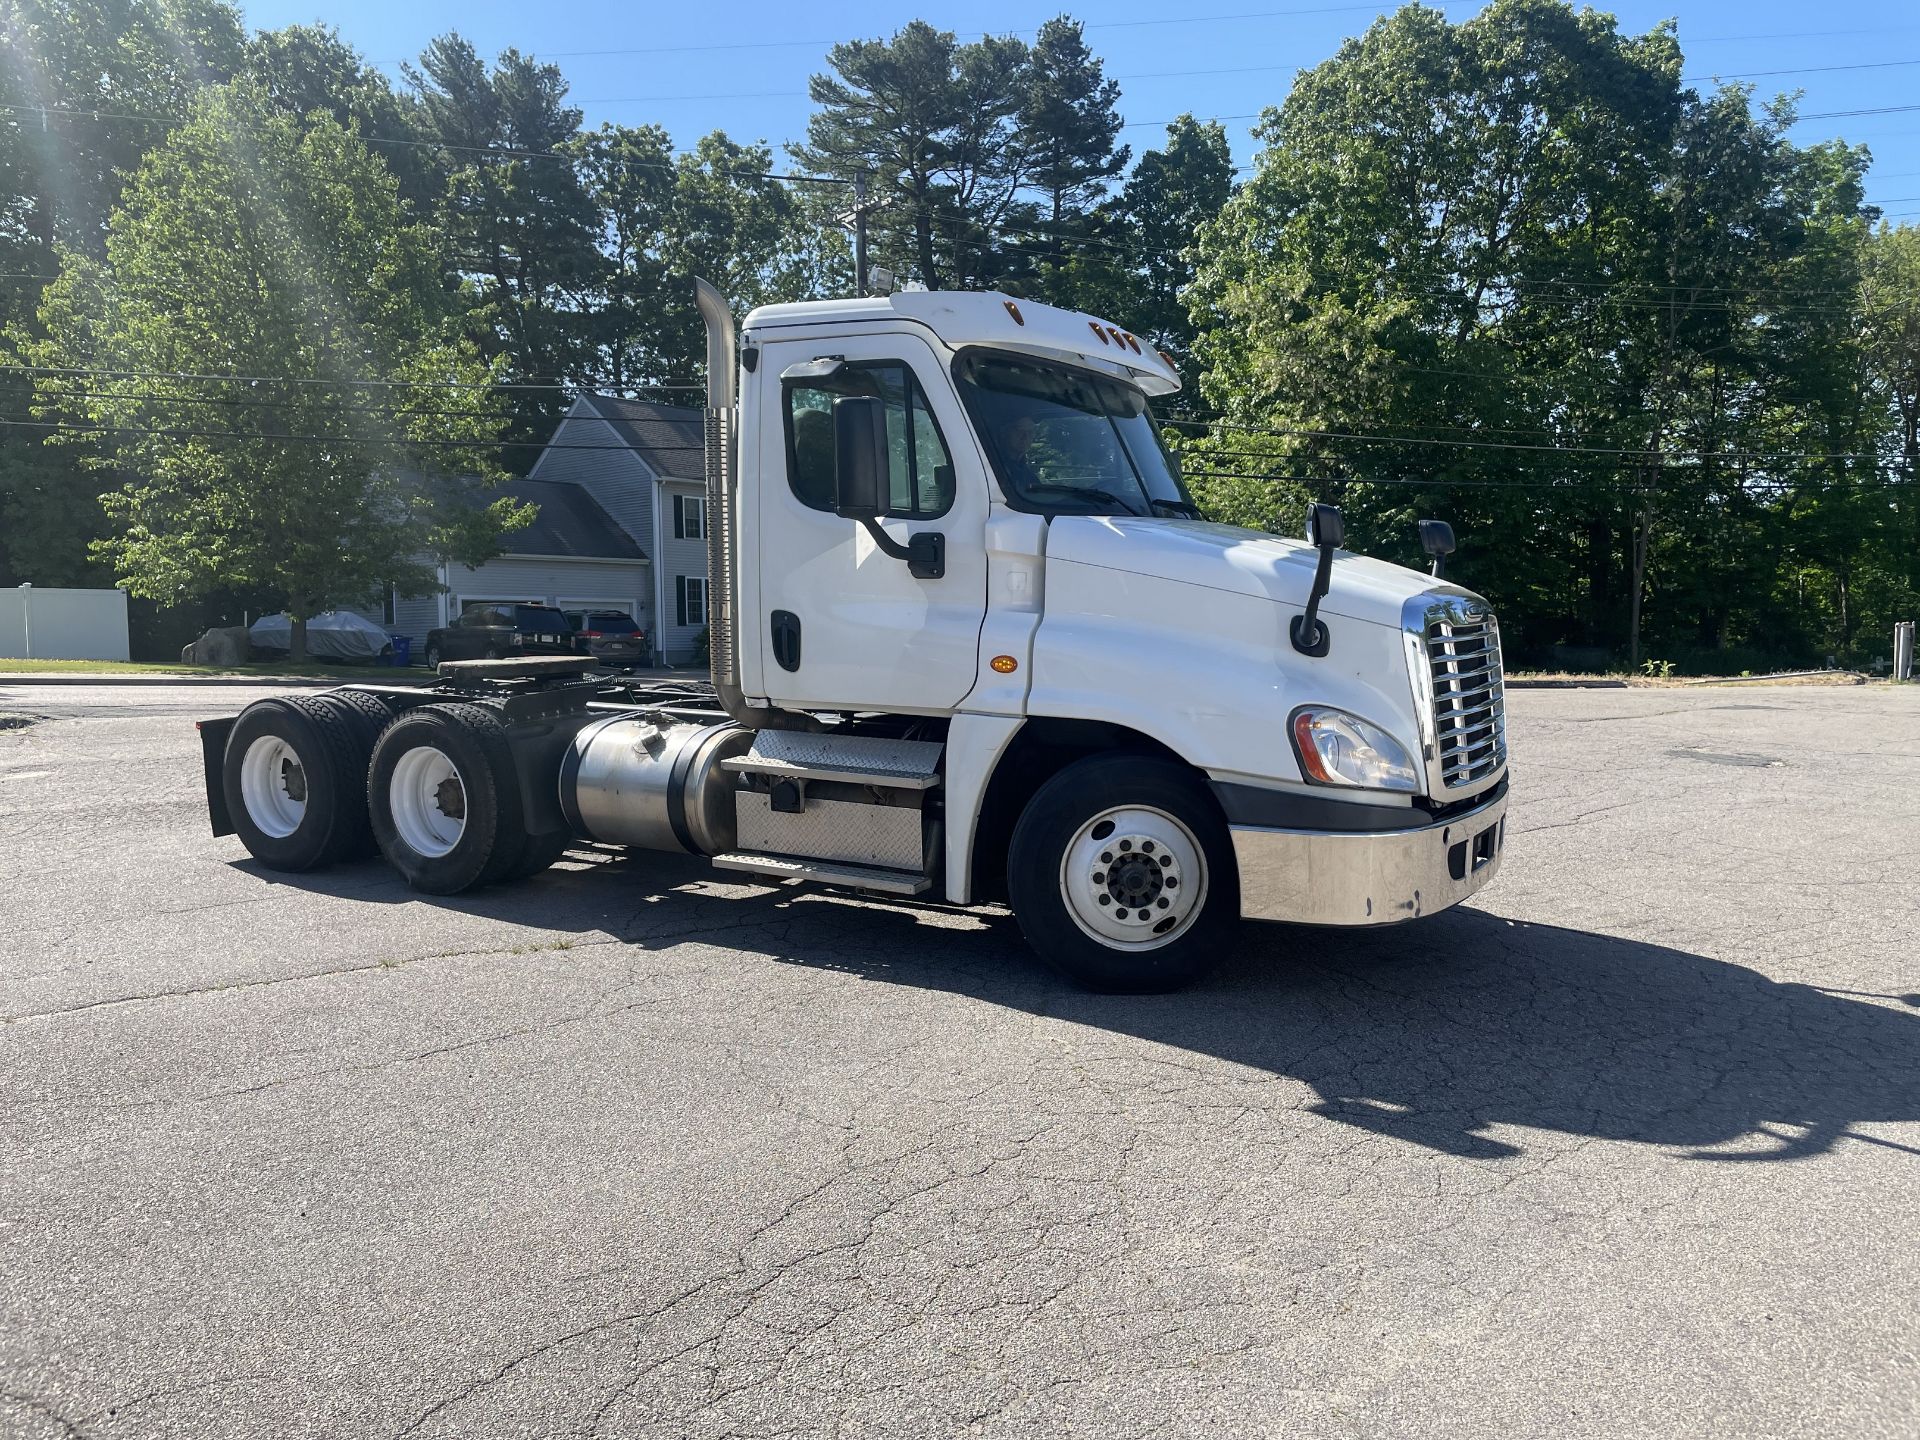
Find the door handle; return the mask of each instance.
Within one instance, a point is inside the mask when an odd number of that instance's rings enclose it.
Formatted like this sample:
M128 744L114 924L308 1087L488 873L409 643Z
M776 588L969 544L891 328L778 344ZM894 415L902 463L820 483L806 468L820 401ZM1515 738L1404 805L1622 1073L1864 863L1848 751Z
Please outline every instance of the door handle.
M771 615L771 637L773 653L777 663L788 672L797 671L801 662L801 623L798 615L786 610L774 610Z

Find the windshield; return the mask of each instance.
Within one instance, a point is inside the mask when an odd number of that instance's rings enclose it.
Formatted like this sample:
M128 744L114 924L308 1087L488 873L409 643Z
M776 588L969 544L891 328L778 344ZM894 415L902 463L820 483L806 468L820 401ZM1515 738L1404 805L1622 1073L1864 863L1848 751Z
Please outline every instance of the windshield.
M1020 508L1050 512L1152 515L1178 514L1198 517L1139 390L1125 383L1071 367L1001 352L978 351L963 354L955 369L965 403L986 445L1009 501Z

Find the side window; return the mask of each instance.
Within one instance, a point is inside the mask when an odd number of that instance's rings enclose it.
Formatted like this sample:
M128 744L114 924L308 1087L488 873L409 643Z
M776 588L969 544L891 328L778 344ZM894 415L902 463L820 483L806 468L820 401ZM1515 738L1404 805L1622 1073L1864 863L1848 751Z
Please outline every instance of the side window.
M908 367L895 361L847 365L829 382L796 382L786 386L786 428L789 482L795 496L808 507L824 511L834 510L835 469L832 404L837 397L854 395L878 397L885 402L890 459L890 516L928 520L946 513L954 499L954 472L946 445L919 384Z
M683 626L697 626L706 624L706 580L702 577L676 576L676 622Z
M704 518L704 497L675 494L673 498L673 521L675 538L700 539L705 537Z

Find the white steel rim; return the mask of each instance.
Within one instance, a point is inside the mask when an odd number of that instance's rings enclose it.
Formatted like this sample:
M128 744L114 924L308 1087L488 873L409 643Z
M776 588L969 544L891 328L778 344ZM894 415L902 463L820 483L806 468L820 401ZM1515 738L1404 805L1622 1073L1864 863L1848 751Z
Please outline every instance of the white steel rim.
M457 765L440 749L424 745L407 750L396 763L389 786L390 807L393 823L402 840L420 856L436 859L451 852L464 834L466 819L466 791Z
M1195 835L1177 817L1149 805L1110 808L1090 818L1074 836L1063 857L1059 881L1068 912L1087 935L1111 948L1138 951L1162 948L1183 936L1203 911L1208 882L1205 856Z
M294 834L306 816L308 796L307 775L299 755L283 737L264 734L252 741L243 757L240 776L243 802L250 820L264 834L277 840Z

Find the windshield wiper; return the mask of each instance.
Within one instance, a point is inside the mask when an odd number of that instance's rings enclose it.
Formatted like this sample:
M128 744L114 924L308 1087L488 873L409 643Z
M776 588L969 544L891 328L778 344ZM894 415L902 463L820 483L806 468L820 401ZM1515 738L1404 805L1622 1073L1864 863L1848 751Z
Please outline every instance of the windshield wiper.
M1108 491L1095 487L1043 482L1037 485L1029 485L1027 490L1046 490L1070 495L1076 498L1120 507L1128 515L1140 516L1141 512L1135 510L1124 500Z
M1176 513L1198 520L1204 520L1204 515L1198 507L1189 501L1178 499L1151 498L1149 503L1158 514L1160 507L1164 507Z

